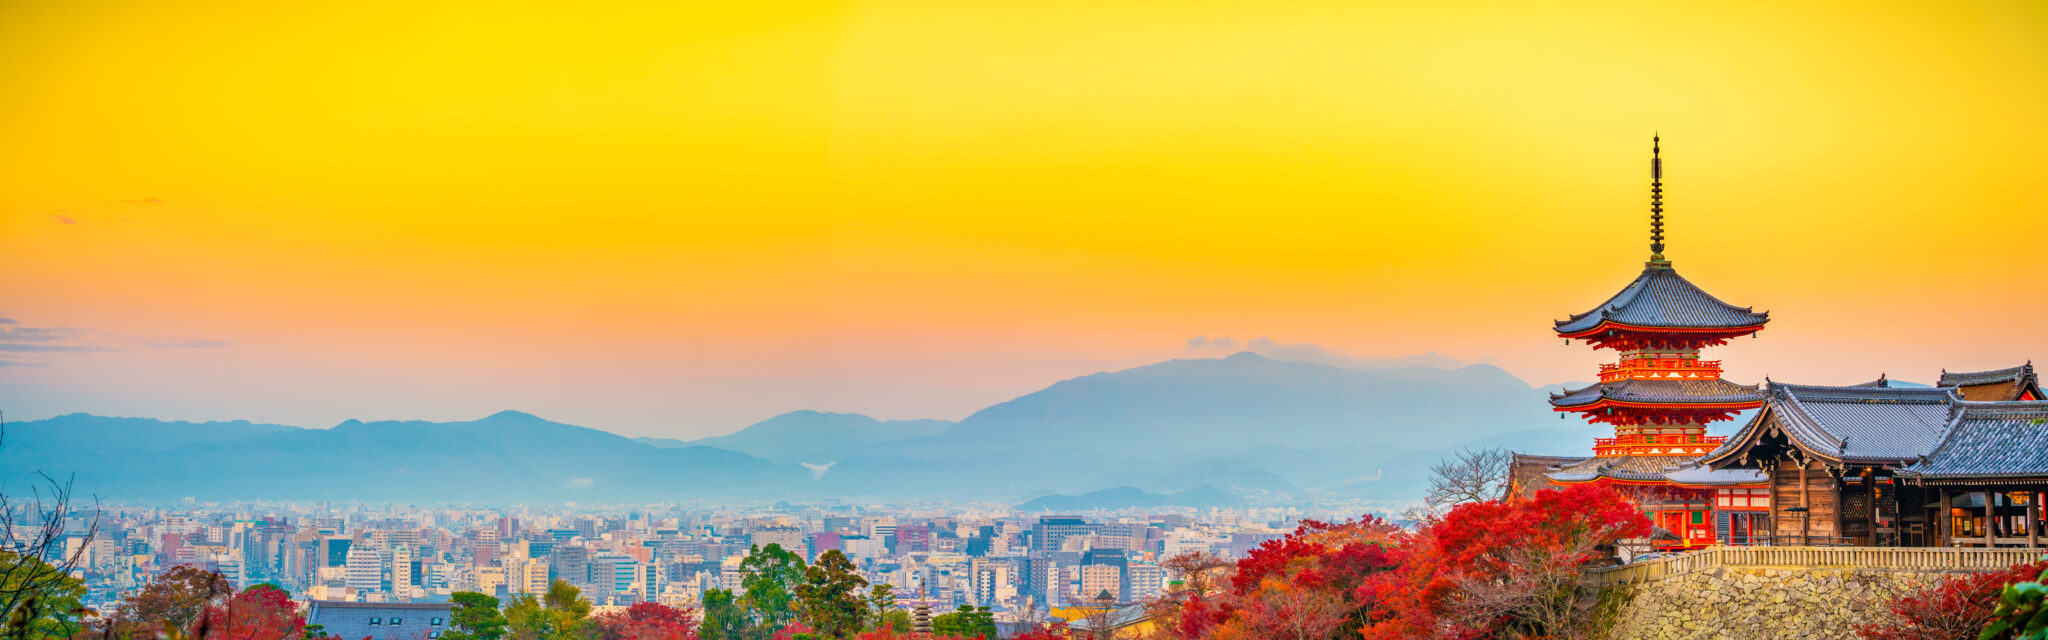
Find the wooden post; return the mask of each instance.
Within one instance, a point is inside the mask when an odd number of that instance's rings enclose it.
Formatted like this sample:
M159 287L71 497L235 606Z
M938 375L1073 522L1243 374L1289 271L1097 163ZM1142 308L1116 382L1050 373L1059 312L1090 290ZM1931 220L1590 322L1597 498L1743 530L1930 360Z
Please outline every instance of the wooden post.
M1801 546L1810 546L1810 520L1811 522L1809 487L1807 472L1808 465L1802 462L1799 467L1799 474L1798 478L1801 492Z
M2036 518L2036 514L2041 508L2041 494L2037 492L2029 492L2027 504L2024 509L2023 521L2027 530L2028 544L2030 548L2039 547L2039 535L2038 531L2040 523Z
M1995 506L1997 494L1989 489L1985 489L1984 494L1985 525L1983 529L1986 548L1995 548L1997 533L1996 529Z
M1945 489L1938 489L1939 497L1938 531L1941 546L1954 546L1953 518L1951 514L1952 506L1950 493Z

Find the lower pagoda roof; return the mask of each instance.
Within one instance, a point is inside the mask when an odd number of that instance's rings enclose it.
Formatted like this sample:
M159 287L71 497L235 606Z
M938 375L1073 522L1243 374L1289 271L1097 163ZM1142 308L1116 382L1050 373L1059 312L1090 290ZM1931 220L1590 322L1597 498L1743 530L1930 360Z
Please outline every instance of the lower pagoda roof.
M1614 404L1656 405L1753 405L1760 401L1758 387L1751 385L1742 385L1716 379L1656 380L1627 379L1598 383L1581 388L1551 395L1550 404L1560 409L1591 407L1605 401Z
M1548 475L1553 481L1569 483L1579 483L1606 480L1633 482L1666 483L1688 486L1752 485L1767 483L1767 478L1761 471L1742 469L1720 470L1706 469L1693 458L1648 456L1617 456L1589 458L1575 464L1566 465Z

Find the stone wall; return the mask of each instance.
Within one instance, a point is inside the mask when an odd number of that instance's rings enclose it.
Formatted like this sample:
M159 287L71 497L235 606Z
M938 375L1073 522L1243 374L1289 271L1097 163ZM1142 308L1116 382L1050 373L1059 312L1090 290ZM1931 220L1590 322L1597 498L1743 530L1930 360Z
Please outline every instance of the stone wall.
M1859 568L1717 567L1651 581L1610 587L1605 598L1612 614L1611 637L1615 640L1677 640L1852 639L1854 625L1888 622L1891 616L1885 607L1891 595L1923 587L1952 573Z

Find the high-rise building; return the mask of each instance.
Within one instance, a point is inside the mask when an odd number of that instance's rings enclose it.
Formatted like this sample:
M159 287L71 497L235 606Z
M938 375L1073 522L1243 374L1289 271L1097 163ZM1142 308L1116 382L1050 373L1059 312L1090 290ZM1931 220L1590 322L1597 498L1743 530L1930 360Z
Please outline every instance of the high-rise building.
M1099 531L1099 526L1087 522L1078 515L1043 515L1033 530L1033 549L1047 551L1061 550L1065 539L1073 536L1096 535Z
M584 546L564 545L555 547L551 556L551 579L564 581L577 586L590 586L589 560L589 550Z
M351 546L347 552L345 563L345 585L349 588L361 592L384 590L384 569L382 555L367 546Z

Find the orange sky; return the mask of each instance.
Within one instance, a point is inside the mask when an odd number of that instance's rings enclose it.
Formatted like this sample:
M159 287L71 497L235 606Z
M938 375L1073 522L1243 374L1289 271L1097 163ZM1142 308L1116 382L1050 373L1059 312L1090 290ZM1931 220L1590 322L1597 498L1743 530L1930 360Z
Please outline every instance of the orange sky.
M1591 307L1632 278L1645 258L1648 136L1665 134L1670 256L1683 274L1728 301L1774 311L1768 331L1720 351L1733 378L1845 383L1877 375L1930 382L1939 368L1991 368L2048 356L2048 6L2037 2L1863 3L1791 9L1781 3L1207 2L519 3L177 3L17 0L0 4L0 318L0 402L16 420L72 411L194 419L250 418L322 426L348 418L473 418L505 407L633 434L701 436L799 407L947 419L1071 376L1185 355L1192 335L1311 344L1362 357L1429 352L1498 364L1535 384L1588 379L1600 355L1550 337L1549 320Z

